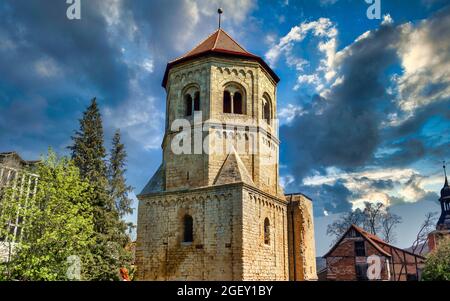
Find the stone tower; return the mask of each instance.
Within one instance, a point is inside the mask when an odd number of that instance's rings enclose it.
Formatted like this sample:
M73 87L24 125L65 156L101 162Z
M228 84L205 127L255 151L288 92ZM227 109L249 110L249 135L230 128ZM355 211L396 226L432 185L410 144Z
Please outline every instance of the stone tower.
M161 165L139 196L136 260L138 278L142 280L288 280L290 263L288 219L289 203L279 185L279 144L276 120L276 90L279 79L272 69L259 57L248 52L224 31L219 29L185 55L169 63L164 76L163 85L167 92L165 136L162 143L163 157ZM302 247L314 251L313 229L309 228L306 242L302 240ZM312 212L295 210L297 215L306 214L306 219L312 222ZM315 259L307 259L309 265L315 265ZM315 274L315 269L309 266L310 275ZM311 202L303 197L303 203Z

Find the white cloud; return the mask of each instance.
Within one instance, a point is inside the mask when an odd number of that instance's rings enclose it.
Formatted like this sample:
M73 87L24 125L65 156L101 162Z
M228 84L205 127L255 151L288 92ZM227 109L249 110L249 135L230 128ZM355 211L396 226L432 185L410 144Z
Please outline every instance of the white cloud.
M164 127L164 113L157 109L156 104L157 99L148 95L138 86L137 81L133 80L130 83L130 90L133 91L133 95L119 106L114 108L106 107L104 111L106 127L111 128L120 129L122 133L128 136L134 143L147 150L160 149Z
M142 68L143 68L149 73L153 73L154 69L154 63L152 59L145 59L142 64Z
M295 68L298 73L298 80L294 89L298 89L304 84L314 85L318 92L322 91L325 87L325 83L331 82L336 75L335 66L337 42L337 38L338 32L334 24L330 19L324 18L319 18L318 20L310 22L304 22L299 25L292 28L288 34L279 39L279 43L274 43L271 48L267 51L265 56L271 66L276 65L281 56L284 56L288 65ZM295 45L302 42L309 34L318 39L318 44L317 48L323 57L319 63L315 74L304 74L304 67L310 63L303 58L297 56L294 50Z
M39 60L35 62L34 66L36 73L40 76L48 78L57 76L61 73L61 69L57 65L56 61L50 58L45 58Z
M353 204L353 209L363 207L365 202L370 202L375 203L380 202L388 206L399 199L405 202L413 203L422 199L429 193L436 192L436 183L438 186L442 179L439 175L423 176L416 170L409 168L393 168L389 169L383 168L374 168L359 172L348 173L336 168L332 167L327 169L326 175L316 175L304 179L303 184L308 186L333 185L339 181L354 195L348 200ZM389 185L377 187L375 183L391 183Z
M295 178L291 175L287 175L285 176L281 176L280 179L280 186L284 189L290 184L294 182L295 180Z
M383 16L382 26L383 25L392 24L394 21L392 17L389 15L391 14L387 14Z
M291 123L296 117L303 115L305 111L301 106L297 106L292 104L289 104L285 107L281 108L278 112L278 118L280 121L280 125L287 124Z
M450 42L449 38L450 34L450 15L438 21L423 20L417 27L410 23L401 26L402 38L398 46L398 52L404 73L392 79L397 88L399 108L409 116L413 115L416 109L429 104L450 98Z

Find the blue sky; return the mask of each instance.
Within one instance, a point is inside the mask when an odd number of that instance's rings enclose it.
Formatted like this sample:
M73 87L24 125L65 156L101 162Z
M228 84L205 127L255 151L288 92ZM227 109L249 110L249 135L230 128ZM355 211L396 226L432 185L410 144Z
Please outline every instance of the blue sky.
M441 161L450 158L450 0L381 0L383 19L370 21L366 16L368 5L364 0L283 0L265 1L249 0L223 1L189 0L167 1L81 0L81 20L68 21L65 1L35 0L7 0L0 3L0 151L17 150L25 159L36 159L50 146L64 156L82 113L94 95L98 98L104 119L107 147L115 129L120 127L129 155L127 178L137 194L158 167L162 157L160 147L164 126L165 94L161 82L166 63L191 49L217 28L217 7L224 7L223 28L248 50L265 58L281 78L278 90L278 116L280 120L282 182L287 192L303 192L314 200L318 256L324 254L332 238L325 236L326 226L341 214L362 205L364 201L383 202L404 218L397 230L397 244L402 247L410 246L426 212L438 210L438 193L443 184Z

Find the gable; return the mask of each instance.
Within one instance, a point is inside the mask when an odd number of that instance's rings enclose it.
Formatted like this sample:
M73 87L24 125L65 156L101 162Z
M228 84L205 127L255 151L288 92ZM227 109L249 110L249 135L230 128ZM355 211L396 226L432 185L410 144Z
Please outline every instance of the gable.
M247 184L254 185L254 183L244 164L239 156L234 149L227 157L224 162L214 182L214 185L222 185L226 184L242 182Z

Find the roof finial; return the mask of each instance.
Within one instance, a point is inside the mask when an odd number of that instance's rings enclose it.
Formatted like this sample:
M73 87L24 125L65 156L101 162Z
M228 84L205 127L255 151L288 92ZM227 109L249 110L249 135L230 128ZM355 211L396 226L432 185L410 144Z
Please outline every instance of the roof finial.
M443 161L443 165L445 180L445 185L443 186L448 186L448 183L446 171L446 161Z
M221 26L221 16L223 12L222 8L219 8L217 12L218 12L219 16L219 25L218 27L220 30Z

